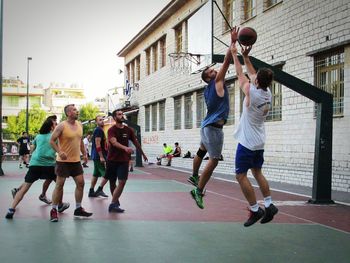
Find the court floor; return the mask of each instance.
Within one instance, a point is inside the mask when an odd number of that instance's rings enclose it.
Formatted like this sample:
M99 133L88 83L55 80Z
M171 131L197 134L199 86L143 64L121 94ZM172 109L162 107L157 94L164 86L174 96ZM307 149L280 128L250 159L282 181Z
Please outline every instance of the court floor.
M62 214L58 223L50 223L49 218L50 206L46 205L38 200L42 182L35 183L19 205L13 220L6 220L4 216L12 198L10 190L22 182L25 170L18 169L16 163L9 162L2 165L7 176L0 177L0 246L1 262L97 262L257 262L349 262L350 254L350 207L343 205L307 205L307 198L295 195L278 192L273 192L273 198L280 211L271 223L263 225L258 223L248 228L242 226L248 215L247 206L237 184L218 180L211 180L207 187L204 210L198 209L188 192L193 188L186 180L188 173L152 166L137 169L131 174L120 204L126 211L122 214L110 214L107 210L111 198L88 198L87 194L91 178L92 168L86 169L86 182L83 206L94 214L90 219L77 219L73 217L74 203L74 182L69 179L65 188L64 200L71 203L71 207ZM48 189L51 195L53 185ZM262 197L258 194L260 201Z

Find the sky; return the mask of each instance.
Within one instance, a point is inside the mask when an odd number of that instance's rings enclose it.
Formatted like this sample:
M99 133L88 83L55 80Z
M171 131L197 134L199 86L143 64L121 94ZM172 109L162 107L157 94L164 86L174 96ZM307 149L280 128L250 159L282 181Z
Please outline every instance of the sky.
M123 74L119 74L119 69L124 70L124 59L117 57L117 53L150 21L168 4L171 0L3 0L4 6L3 17L3 78L18 77L26 84L27 79L27 57L32 57L29 68L30 72L29 77L30 86L40 84L46 87L52 82L63 83L67 86L74 84L81 85L85 90L85 95L90 101L97 96L105 96L108 89L118 86L123 86L124 78Z

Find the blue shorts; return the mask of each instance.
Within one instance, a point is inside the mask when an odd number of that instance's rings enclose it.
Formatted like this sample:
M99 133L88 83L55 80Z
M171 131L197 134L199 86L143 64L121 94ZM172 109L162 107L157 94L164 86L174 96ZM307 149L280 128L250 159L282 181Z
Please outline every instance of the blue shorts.
M263 153L264 155L264 150L260 150L252 151L240 144L238 144L236 152L235 163L235 170L236 174L247 173L248 170L252 168L262 168L263 162L264 164L264 160Z

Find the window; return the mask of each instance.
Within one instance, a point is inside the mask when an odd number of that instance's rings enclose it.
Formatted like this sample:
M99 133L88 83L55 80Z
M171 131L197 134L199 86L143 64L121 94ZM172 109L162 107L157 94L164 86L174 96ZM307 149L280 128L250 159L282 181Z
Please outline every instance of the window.
M196 102L196 126L198 129L201 125L201 123L205 116L206 112L206 107L204 97L204 90L199 90L201 91L197 91Z
M165 130L165 101L161 101L160 103L159 101L159 130Z
M315 58L315 86L323 90L333 94L333 116L343 116L344 102L344 49L339 50L317 56Z
M271 92L272 96L271 107L268 114L266 118L267 121L278 121L282 120L282 85L279 83L275 81L274 80L271 86Z
M225 32L231 29L229 28L232 27L234 19L234 10L235 0L223 0L223 12L225 17L230 24L230 27L227 23L224 19L223 24L223 28L224 32Z
M150 75L151 71L150 73L151 59L150 48L149 48L145 51L146 53L146 75Z
M166 64L166 39L164 36L161 40L160 38L159 44L160 42L160 53L161 57L160 62L160 67L164 67Z
M185 129L192 129L193 125L193 108L192 110L193 102L193 95L192 93L190 94L186 94L185 97L185 101L184 105L185 111Z
M227 125L232 125L234 124L235 114L235 87L234 83L230 83L232 84L228 85L229 97L229 103L230 109L227 121Z
M264 5L264 10L265 10L276 4L282 0L265 0Z
M174 130L181 129L181 115L182 101L181 96L179 97L174 98Z
M255 16L256 16L256 0L244 0L243 4L244 8L244 20L247 20Z
M37 96L33 97L29 97L29 100L30 106L37 105L39 105L40 107L41 103L41 98Z
M135 72L134 65L134 61L133 61L129 63L130 79L129 79L131 84L133 84L135 81L135 77L134 70Z
M136 56L135 63L135 80L136 82L140 80L140 56L138 56L137 58Z
M150 106L148 105L146 106L145 107L145 130L146 132L150 131Z
M19 97L15 96L5 96L3 97L4 99L4 105L2 106L6 107L4 106L13 107L18 107L19 105Z
M183 40L182 27L182 23L180 23L175 29L175 52L182 52L183 50L183 46L182 44Z
M153 68L153 72L157 71L158 69L158 46L156 42L152 47L152 56Z
M158 124L157 115L157 104L155 103L156 104L152 104L152 131L157 131L157 122Z

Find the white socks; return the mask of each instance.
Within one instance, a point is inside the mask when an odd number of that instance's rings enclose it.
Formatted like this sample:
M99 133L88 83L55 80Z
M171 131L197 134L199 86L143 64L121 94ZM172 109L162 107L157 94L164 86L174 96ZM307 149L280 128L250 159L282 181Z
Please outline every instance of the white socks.
M265 208L269 207L271 205L272 201L272 200L271 196L268 196L264 198L264 202Z

